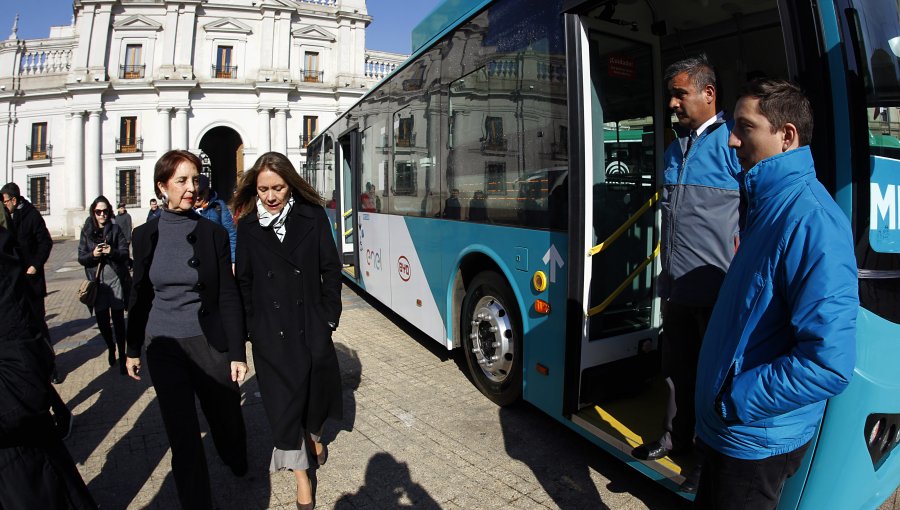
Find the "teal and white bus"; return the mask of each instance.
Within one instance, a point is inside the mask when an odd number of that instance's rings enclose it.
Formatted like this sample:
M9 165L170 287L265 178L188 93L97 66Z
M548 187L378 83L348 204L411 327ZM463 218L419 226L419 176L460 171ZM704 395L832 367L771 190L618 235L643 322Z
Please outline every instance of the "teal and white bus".
M660 302L657 293L660 212L657 203L664 150L673 137L662 75L665 64L704 51L717 66L725 109L732 107L740 84L759 74L789 78L803 85L814 105L816 126L812 148L820 178L854 224L860 279L858 366L848 390L829 401L823 422L801 470L787 482L780 508L875 508L892 494L900 479L900 208L900 158L896 144L900 102L900 9L896 0L736 0L725 2L670 0L446 0L413 31L413 56L311 142L303 174L326 197L347 279L448 349L462 349L474 382L486 396L501 406L524 399L627 463L675 491L695 459L675 457L643 463L628 455L635 445L659 435L665 390L659 379Z

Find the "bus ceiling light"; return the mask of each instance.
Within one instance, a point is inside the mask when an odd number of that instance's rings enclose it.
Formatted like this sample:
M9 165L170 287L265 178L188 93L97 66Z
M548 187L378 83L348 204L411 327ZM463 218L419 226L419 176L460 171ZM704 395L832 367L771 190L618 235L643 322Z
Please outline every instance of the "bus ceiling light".
M538 292L542 292L546 290L547 286L547 279L546 274L542 271L536 271L533 276L532 282L534 289Z
M544 314L549 314L551 309L549 303L545 301L540 299L536 299L534 304L534 308L537 313Z

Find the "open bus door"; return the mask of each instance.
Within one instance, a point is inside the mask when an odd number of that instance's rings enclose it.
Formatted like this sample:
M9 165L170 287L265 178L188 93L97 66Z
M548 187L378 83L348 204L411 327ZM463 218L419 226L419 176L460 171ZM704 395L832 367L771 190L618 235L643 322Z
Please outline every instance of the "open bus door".
M340 190L341 203L342 207L340 240L338 244L345 272L354 278L358 279L357 269L358 259L358 245L356 233L356 214L359 209L358 199L360 195L359 174L359 131L355 129L346 133L338 139L338 143L335 148L337 154L336 158L340 167L338 178L338 186Z

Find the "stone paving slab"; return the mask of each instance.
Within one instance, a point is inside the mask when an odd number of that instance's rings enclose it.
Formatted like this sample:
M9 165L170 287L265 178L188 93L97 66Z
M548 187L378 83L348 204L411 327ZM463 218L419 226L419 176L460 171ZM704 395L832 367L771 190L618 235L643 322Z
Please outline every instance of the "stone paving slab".
M344 383L344 421L327 425L325 436L331 450L327 464L316 472L318 508L353 509L409 508L442 509L686 509L688 503L639 474L528 404L500 409L483 397L467 379L464 359L403 325L398 325L346 286L342 294L344 309L340 327L334 336ZM104 344L92 317L73 296L85 274L76 261L77 240L58 240L48 264L48 320L64 380L57 388L76 416L73 433L66 442L88 487L103 509L178 509L170 465L170 452L149 375L138 383L107 367ZM250 356L251 373L241 387L248 435L249 474L236 479L217 457L210 438L204 439L216 503L220 509L294 509L295 483L291 473L267 473L272 445ZM896 493L881 510L899 510Z

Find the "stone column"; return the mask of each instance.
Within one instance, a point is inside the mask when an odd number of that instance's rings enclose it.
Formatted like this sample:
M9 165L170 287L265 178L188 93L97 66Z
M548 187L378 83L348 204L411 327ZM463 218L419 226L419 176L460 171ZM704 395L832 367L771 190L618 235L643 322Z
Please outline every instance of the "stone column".
M171 149L171 108L165 107L157 108L158 116L158 128L157 157L160 157Z
M102 193L101 170L101 111L90 111L89 114L86 128L84 149L85 171L85 180L84 185L85 203L91 202Z
M273 150L282 154L287 155L287 110L283 108L277 108L275 111L275 136L273 142Z
M83 209L86 203L85 188L84 141L85 137L84 128L84 111L78 111L66 115L67 120L68 134L65 161L65 172L68 190L66 208L71 209ZM96 197L92 197L88 200L92 201Z
M189 135L188 130L188 108L181 107L176 109L176 116L174 140L172 140L173 148L187 150L189 147L188 139Z
M0 154L3 170L3 181L4 183L13 181L11 155L13 151L11 136L13 122L12 118L4 113L0 113Z
M260 155L271 150L270 139L270 109L266 108L260 108L258 111L258 155Z

